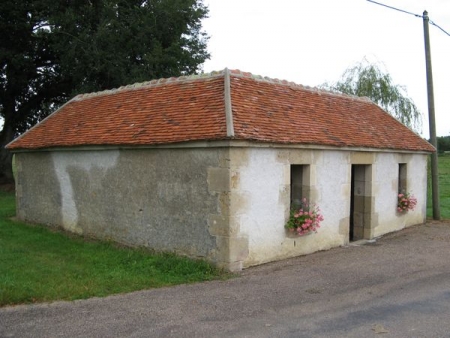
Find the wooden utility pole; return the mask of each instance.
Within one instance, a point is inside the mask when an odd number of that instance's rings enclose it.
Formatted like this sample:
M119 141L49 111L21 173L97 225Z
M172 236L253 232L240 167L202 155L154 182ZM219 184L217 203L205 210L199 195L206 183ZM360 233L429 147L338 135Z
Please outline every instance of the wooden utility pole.
M429 21L428 12L424 10L423 15L424 38L425 46L426 76L427 80L428 103L430 143L436 148L436 152L432 153L431 158L431 168L432 190L432 199L433 219L440 220L439 184L438 169L437 138L436 137L436 128L435 117L434 100L433 79L432 74L431 53L430 49L429 28Z
M431 158L432 200L433 219L438 220L441 218L440 213L439 188L438 165L438 155L436 131L434 100L433 82L431 60L431 54L429 34L429 20L428 13L425 9L422 16L397 8L390 6L371 0L366 0L372 3L379 5L408 14L423 18L425 49L426 70L429 119L430 143L435 147L436 152L432 153ZM450 36L450 34L432 22L432 24L436 26L446 34Z

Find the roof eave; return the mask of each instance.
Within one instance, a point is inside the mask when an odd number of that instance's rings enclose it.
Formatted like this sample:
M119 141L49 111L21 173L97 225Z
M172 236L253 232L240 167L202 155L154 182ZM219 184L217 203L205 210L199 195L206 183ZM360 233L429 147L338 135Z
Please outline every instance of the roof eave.
M34 148L14 148L9 150L13 153L41 152L72 151L92 151L115 150L144 149L161 149L184 148L241 148L245 147L252 148L284 148L293 149L316 150L350 151L365 152L394 153L406 153L423 154L428 155L436 151L433 146L433 150L429 149L414 149L392 148L381 148L358 146L337 146L318 144L292 143L286 143L267 141L243 139L239 139L228 137L228 138L204 140L195 140L170 143L135 145L117 144L119 145L84 145L58 146Z

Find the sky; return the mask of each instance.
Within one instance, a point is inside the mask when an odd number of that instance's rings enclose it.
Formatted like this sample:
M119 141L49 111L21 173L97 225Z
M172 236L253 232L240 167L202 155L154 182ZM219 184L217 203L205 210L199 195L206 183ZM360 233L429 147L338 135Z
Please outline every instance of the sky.
M259 75L286 80L312 87L328 82L336 82L345 70L366 58L370 63L376 63L392 77L394 83L405 87L409 96L416 104L423 116L422 136L429 138L428 109L423 22L422 18L394 10L363 0L203 0L209 8L209 17L203 21L203 29L210 37L207 47L212 56L203 66L204 73L226 68L237 69ZM450 37L435 26L429 25L430 37L437 136L450 136ZM422 15L426 9L430 19L450 34L450 0L378 0L378 2L416 14Z

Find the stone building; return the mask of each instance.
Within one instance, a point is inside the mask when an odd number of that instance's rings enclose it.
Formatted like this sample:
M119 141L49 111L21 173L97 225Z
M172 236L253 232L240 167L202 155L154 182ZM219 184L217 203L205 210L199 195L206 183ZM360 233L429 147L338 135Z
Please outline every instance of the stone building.
M426 221L427 157L435 148L367 99L337 94L234 70L226 70L195 76L156 80L101 92L76 96L54 113L7 146L15 154L17 215L21 220L59 226L75 233L207 259L227 269L236 271L246 267L343 245L358 239L369 239ZM293 201L303 197L320 206L324 219L317 234L299 237L291 235L284 229ZM405 213L397 213L397 194L402 189L414 194L418 202L416 209Z

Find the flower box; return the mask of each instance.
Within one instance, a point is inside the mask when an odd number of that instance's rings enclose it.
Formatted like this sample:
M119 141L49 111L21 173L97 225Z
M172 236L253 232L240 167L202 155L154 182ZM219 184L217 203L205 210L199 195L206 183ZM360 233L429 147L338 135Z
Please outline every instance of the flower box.
M303 198L301 202L300 206L291 209L289 218L285 226L289 233L294 234L297 236L305 236L313 233L317 233L317 229L320 228L320 222L324 219L320 212L319 206L309 204L306 198Z

